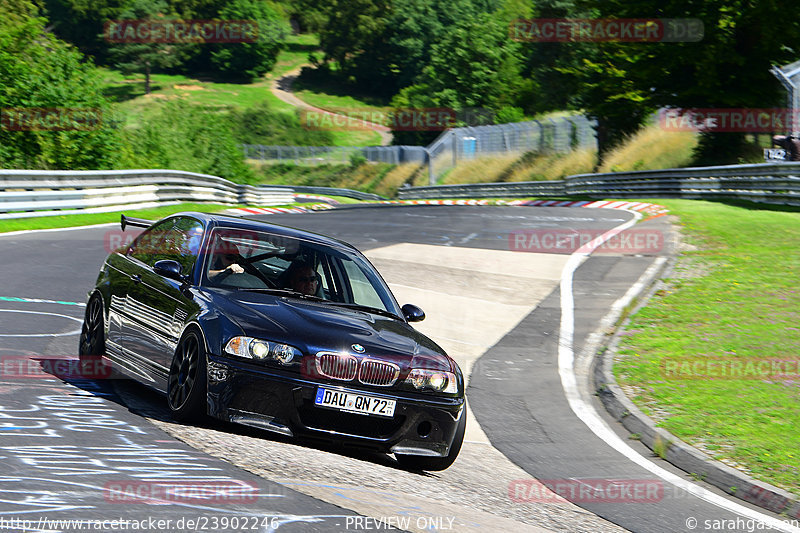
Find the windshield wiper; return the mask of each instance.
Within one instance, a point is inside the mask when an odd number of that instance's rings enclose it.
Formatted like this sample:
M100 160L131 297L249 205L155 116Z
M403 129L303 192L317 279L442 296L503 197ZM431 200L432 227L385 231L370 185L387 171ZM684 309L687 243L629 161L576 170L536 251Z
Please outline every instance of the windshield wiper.
M382 309L360 304L356 303L343 302L339 302L331 301L330 303L337 306L340 306L381 315L396 319L401 319L399 316L387 310Z
M312 301L329 302L329 300L312 295L310 295L297 291L289 289L269 288L249 288L243 287L237 289L242 291L263 292L270 294L289 296Z

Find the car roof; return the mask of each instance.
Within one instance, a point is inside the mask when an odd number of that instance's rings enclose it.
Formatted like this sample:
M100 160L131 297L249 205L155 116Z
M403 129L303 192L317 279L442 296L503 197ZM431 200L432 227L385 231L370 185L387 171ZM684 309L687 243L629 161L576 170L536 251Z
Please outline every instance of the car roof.
M181 216L189 216L202 220L208 229L219 227L247 230L259 230L310 241L334 247L345 247L350 250L359 251L352 245L344 241L320 234L287 226L238 217L218 214L198 212L179 212L165 218Z

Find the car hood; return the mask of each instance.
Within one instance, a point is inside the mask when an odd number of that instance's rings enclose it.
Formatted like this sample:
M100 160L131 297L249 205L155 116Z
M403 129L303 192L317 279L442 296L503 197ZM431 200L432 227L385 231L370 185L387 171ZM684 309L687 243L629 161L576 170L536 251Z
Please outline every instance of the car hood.
M327 351L357 353L353 348L354 343L363 346L365 355L395 362L403 368L420 367L454 371L455 363L435 342L417 331L404 321L367 312L337 306L331 303L310 301L255 292L237 291L218 294L219 304L224 306L227 316L237 322L247 336L282 342L293 345L308 354Z

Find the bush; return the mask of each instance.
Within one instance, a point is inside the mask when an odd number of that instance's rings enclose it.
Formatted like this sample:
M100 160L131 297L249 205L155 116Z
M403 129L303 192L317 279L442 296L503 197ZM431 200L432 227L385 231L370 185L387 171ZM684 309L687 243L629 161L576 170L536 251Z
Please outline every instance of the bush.
M254 43L225 43L211 45L210 61L216 71L226 77L250 80L259 78L273 69L278 54L284 45L284 39L292 30L281 11L266 2L255 0L233 0L220 11L219 18L226 20L255 20L258 26L258 36Z
M333 144L333 137L329 131L318 131L306 129L302 126L296 113L277 112L271 109L267 101L263 101L250 108L240 111L235 111L231 113L234 124L234 134L238 141L245 144L284 145L313 146L325 146Z
M5 110L6 120L23 119L19 129L0 127L0 166L7 168L79 170L114 167L119 149L119 135L109 112L109 104L101 94L101 84L97 69L76 50L45 31L45 19L36 17L36 7L24 0L9 3L0 0L0 108ZM27 119L32 114L65 117L79 113L82 117L101 118L100 123L90 124L64 121L57 125L67 127L60 132L43 122ZM36 110L53 110L46 115Z
M208 109L176 101L162 104L160 110L141 126L124 131L125 150L120 168L160 168L181 170L215 175L240 183L252 183L256 180L252 169L246 164L241 146L234 135L235 123L229 114L215 109Z

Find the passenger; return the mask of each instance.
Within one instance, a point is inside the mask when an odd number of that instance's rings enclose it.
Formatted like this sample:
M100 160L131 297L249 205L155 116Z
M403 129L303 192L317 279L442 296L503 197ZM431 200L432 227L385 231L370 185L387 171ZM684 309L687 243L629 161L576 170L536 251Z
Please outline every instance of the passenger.
M307 295L316 295L318 287L318 278L312 266L307 261L294 261L287 270L287 278L291 289Z

